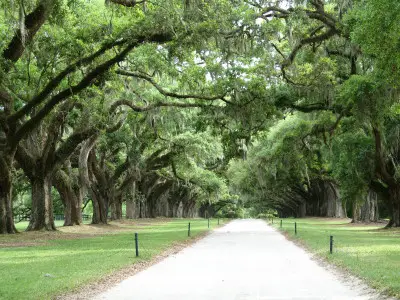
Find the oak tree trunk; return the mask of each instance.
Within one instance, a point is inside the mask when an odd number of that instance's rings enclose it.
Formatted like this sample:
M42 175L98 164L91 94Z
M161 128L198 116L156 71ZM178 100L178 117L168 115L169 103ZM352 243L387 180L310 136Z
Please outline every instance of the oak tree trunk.
M12 234L17 232L14 223L12 207L12 173L11 169L13 164L13 160L10 155L6 155L3 151L0 154L0 234Z
M92 195L93 213L92 224L107 224L107 220L108 206L107 202L102 196L97 193L93 192Z
M394 186L389 186L389 199L391 207L391 218L387 227L400 227L400 185L392 185Z
M65 217L64 226L82 225L82 211L81 206L82 208L82 203L79 199L79 198L75 193L73 189L64 189L66 190L59 191L60 195L63 200L64 208L64 215Z
M352 206L352 223L356 223L360 221L361 219L361 208L360 201L356 200L354 200Z
M44 229L49 231L56 230L54 222L53 212L53 208L51 194L51 189L52 185L50 176L45 176L44 178L40 177L35 177L31 179L32 195L32 212L30 222L26 231L42 230Z
M377 193L372 190L369 190L366 196L364 204L361 206L360 211L360 220L364 222L377 222L379 218L378 205L378 197Z
M64 208L64 226L69 226L78 225L82 224L82 200L80 191L73 188L72 184L69 182L69 178L65 177L66 174L62 174L59 170L56 174L54 181L54 185L58 192L62 201Z
M126 203L126 208L127 218L130 219L135 219L140 217L140 201L136 198L134 199L128 199Z
M6 165L1 165L0 163L0 167L5 168L0 170L0 234L5 234L10 233L8 234L16 233L17 231L14 224L12 208L12 185L11 181L12 177L11 172Z
M115 198L117 199L113 199L113 201L111 204L111 219L114 220L121 220L122 218L122 199L120 198Z
M131 219L135 218L136 198L136 182L133 182L131 186L129 195L126 201L126 217L127 219Z
M300 204L298 207L297 212L297 217L302 218L304 218L306 215L306 203L305 201L301 203Z
M133 219L135 218L136 208L135 210L136 206L135 199L130 197L126 202L126 218L129 219Z

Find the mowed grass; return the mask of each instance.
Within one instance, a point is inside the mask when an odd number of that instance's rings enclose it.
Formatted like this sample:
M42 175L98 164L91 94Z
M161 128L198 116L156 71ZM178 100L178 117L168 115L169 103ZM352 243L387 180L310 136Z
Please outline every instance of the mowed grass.
M91 229L99 231L99 227L83 226L85 230L83 234L78 231L73 233L60 231L52 233L44 232L26 232L15 235L0 236L0 299L50 299L58 294L73 290L89 282L94 281L114 271L143 260L148 260L174 244L188 239L188 222L191 221L191 239L208 230L207 220L199 219L186 220L180 219L168 219L156 220L138 221L132 223L124 222L118 225L110 225L111 231L91 237L90 233ZM138 232L139 240L139 259L135 255L134 232ZM211 220L210 228L217 226L217 220ZM76 228L69 227L70 231Z
M330 262L347 270L351 273L365 280L374 288L389 295L400 298L400 229L383 229L383 225L372 225L350 224L350 220L344 219L335 219L307 218L305 219L282 219L282 230L286 232L290 238L299 240L310 250L326 259ZM330 234L334 238L333 254L329 254L329 244ZM274 226L280 228L280 219L274 219ZM294 234L294 222L297 222L297 235Z
M23 231L28 227L29 223L28 221L23 221L16 223L15 226L18 231ZM64 223L64 221L62 220L55 220L55 226L58 227L62 227ZM82 222L85 224L90 224L91 222L91 220L86 220Z

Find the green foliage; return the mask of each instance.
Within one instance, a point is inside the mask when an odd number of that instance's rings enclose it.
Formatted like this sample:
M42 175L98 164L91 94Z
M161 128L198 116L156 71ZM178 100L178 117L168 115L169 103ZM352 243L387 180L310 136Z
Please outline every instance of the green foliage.
M206 132L194 134L189 132L184 133L176 136L171 141L173 151L177 153L174 160L179 178L191 183L198 187L197 191L199 192L201 201L210 203L218 200L225 194L227 193L227 187L224 179L219 176L206 168L215 164L222 160L222 148L220 143L217 139Z
M358 44L364 54L373 60L377 65L373 68L373 72L379 76L380 80L384 80L398 88L399 70L400 57L398 54L398 33L400 29L400 5L398 1L394 0L365 0L356 2L352 10L347 17L352 39Z
M354 75L339 87L339 102L345 106L351 108L357 118L364 124L373 123L380 123L381 121L388 112L389 107L393 101L396 101L394 96L386 91L379 79L374 76L362 75Z
M344 133L336 137L332 147L331 166L333 170L333 177L339 182L342 194L341 193L342 199L351 202L354 200L360 201L367 192L369 184L373 178L374 154L373 142L371 136L368 136L363 130L356 128L352 130Z
M260 212L257 216L257 218L262 219L268 219L266 220L277 217L278 215L276 210L272 209L267 209L265 212L261 213Z
M338 183L344 198L353 201L364 193L372 181L382 181L382 175L373 174L377 169L374 157L374 129L382 134L384 164L393 161L390 167L391 175L396 181L400 176L398 143L398 62L398 22L400 7L395 0L324 1L324 5L316 1L279 1L265 13L266 1L206 1L156 0L127 7L108 1L60 0L54 2L48 18L25 47L23 55L15 64L1 60L1 91L13 96L12 110L24 109L51 81L55 85L43 102L23 114L18 123L2 125L1 133L12 135L14 125L30 121L45 108L50 108L33 127L40 128L42 142L54 131L62 132L54 148L59 149L74 135L90 129L96 130L97 141L92 151L91 163L110 185L110 189L119 191L124 201L130 184L155 174L167 182L187 187L200 203L215 203L238 194L246 209L253 206L258 214L279 206L293 206L301 192L309 192L312 180L326 180ZM7 48L16 30L23 30L24 16L33 11L40 1L26 0L0 4L5 13L0 16L0 53ZM71 182L79 185L77 162L79 145L74 145L60 166L70 171ZM53 107L47 101L82 84L89 74L95 74L86 87L67 97ZM56 113L67 100L75 104L58 128L51 128ZM126 57L104 69L104 64L121 54L128 45L134 45ZM19 143L25 147L33 140L31 132ZM54 82L57 75L68 69L67 75ZM59 198L54 194L57 211L61 209ZM99 53L109 43L118 44ZM7 121L10 113L2 106Z

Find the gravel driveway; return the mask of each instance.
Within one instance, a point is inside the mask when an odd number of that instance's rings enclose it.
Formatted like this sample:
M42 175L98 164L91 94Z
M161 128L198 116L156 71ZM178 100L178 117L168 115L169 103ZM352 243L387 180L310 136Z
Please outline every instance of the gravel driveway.
M130 299L175 300L214 299L218 300L231 299L239 300L250 299L302 299L306 300L321 299L369 299L368 294L361 288L342 281L334 274L320 266L303 250L284 238L281 234L261 220L236 220L216 230L211 234L193 245L153 266L125 280L105 293L99 295L94 299Z

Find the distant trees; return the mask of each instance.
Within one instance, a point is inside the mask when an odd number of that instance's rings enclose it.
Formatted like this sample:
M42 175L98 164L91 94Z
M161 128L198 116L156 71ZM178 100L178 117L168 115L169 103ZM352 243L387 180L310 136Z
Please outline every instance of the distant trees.
M277 39L266 42L272 45L281 64L281 73L283 81L275 94L275 103L285 114L285 118L271 127L270 131L257 140L257 145L248 154L252 177L257 176L259 189L265 205L280 208L282 213L296 215L311 214L301 205L313 203L315 180L325 182L316 185L322 196L332 194L329 190L333 189L354 220L376 221L378 217L378 202L389 212L391 220L387 226L399 226L399 202L397 176L398 120L397 115L399 99L397 91L397 55L392 42L398 25L398 7L389 1L318 1L299 3L277 3L274 7L253 2L266 27L277 29L281 33ZM385 9L391 11L389 23L383 21ZM251 191L255 201L260 201L259 194ZM262 171L253 171L256 167Z

